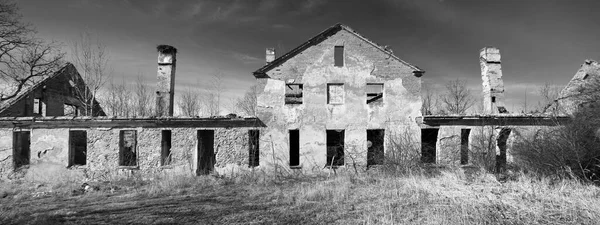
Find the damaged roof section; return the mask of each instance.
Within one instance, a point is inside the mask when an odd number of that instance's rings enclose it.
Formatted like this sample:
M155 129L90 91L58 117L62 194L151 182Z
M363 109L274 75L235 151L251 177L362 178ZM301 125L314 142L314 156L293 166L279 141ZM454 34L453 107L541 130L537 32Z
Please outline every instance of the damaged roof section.
M280 65L290 59L299 54L305 50L310 47L318 44L335 34L343 29L356 36L362 40L372 45L381 51L387 54L392 58L404 64L414 70L413 72L415 76L420 77L424 74L425 71L417 67L402 60L393 54L391 50L386 47L377 44L361 35L349 27L340 23L328 28L302 44L283 55L268 63L260 69L256 70L253 74L256 78L268 78L266 73L272 69Z
M234 118L222 117L210 118L160 117L133 118L121 117L78 117L60 116L58 117L0 117L0 128L23 128L27 129L32 128L131 128L142 127L147 128L168 127L191 128L221 128L244 127L265 127L265 124L257 118L253 117L243 118Z
M533 115L514 115L507 114L503 115L479 115L457 116L434 115L417 118L417 123L427 126L439 126L443 125L445 126L452 125L475 126L487 126L491 125L502 126L559 126L569 121L572 118L565 116L555 116Z

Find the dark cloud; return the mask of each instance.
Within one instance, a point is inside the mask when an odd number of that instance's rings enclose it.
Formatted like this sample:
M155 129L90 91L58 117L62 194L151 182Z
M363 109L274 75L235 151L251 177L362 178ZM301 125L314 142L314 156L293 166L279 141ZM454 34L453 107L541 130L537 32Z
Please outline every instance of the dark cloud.
M498 46L502 52L504 79L509 93L508 106L518 105L525 93L545 82L565 85L586 57L600 59L600 48L596 42L600 32L596 23L600 16L596 11L600 6L600 1L562 1L558 0L498 1L377 0L373 1L351 0L298 0L290 1L268 0L211 0L203 1L181 0L177 1L147 0L102 1L98 0L61 0L55 1L23 0L18 2L23 8L25 17L40 29L40 36L56 38L74 38L81 29L87 28L97 31L112 49L116 59L128 59L115 62L115 70L135 76L140 67L152 77L154 72L154 45L166 43L177 46L181 51L178 68L180 80L191 81L207 76L216 69L222 70L229 81L236 82L236 88L230 88L231 95L239 95L254 81L251 72L263 65L265 48L292 49L326 28L338 22L346 24L377 43L390 46L399 57L426 70L424 82L441 83L457 78L467 79L474 90L480 91L479 49L486 46Z

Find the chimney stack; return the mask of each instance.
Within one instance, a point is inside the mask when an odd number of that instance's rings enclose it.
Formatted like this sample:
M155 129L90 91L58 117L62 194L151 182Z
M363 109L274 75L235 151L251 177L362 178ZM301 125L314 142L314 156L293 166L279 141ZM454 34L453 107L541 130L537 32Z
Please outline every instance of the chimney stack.
M177 49L172 46L166 45L157 45L158 57L157 85L156 98L156 116L159 117L169 116L173 116L174 96L175 73L176 65L176 57Z
M266 64L268 64L275 60L276 56L275 58L275 48L266 48Z
M502 77L500 49L493 47L486 47L480 50L480 62L483 85L483 100L484 108L483 106L484 113L493 115L503 113L508 113L504 104L504 87Z

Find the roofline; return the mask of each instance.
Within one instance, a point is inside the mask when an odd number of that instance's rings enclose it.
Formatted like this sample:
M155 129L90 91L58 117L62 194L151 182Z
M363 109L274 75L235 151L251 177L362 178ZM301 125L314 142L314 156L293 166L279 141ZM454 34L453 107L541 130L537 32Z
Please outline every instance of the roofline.
M96 117L82 116L78 117L66 116L58 116L56 117L0 117L0 128L23 128L27 129L36 128L135 128L139 127L152 128L161 128L165 127L182 128L210 128L251 127L267 127L260 119L255 117L237 118L218 117L216 118L173 117L141 117L137 118L119 117Z
M393 58L408 66L414 70L415 76L419 77L426 72L425 71L399 58L393 54L393 52L387 50L370 40L361 35L349 27L340 23L338 23L321 32L302 44L255 71L254 70L253 75L257 78L269 78L266 74L270 70L291 58L300 52L317 43L314 42L320 42L322 38L326 38L342 29L346 30L359 38L364 41L374 46L381 51L389 55Z
M23 92L19 94L14 98L8 99L4 101L10 101L14 103L19 101L26 97L27 96L32 92L42 85L47 81L60 75L64 73L69 66L74 67L73 63L67 62L66 63L66 64L55 72L47 77L39 81ZM2 112L12 106L12 104L7 104L4 108L0 108L0 112Z

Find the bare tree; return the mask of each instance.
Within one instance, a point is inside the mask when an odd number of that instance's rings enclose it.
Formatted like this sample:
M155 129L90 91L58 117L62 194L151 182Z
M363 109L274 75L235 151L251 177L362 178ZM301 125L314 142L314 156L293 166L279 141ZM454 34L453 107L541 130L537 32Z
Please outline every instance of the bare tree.
M237 110L238 110L248 116L256 116L257 101L258 91L259 91L257 85L253 85L247 90L242 98L237 99L236 104L235 103Z
M561 91L560 87L558 87L550 83L546 82L545 82L543 86L539 87L537 91L537 94L539 94L541 98L540 102L538 104L538 109L535 111L544 111L549 105L553 104L555 100L559 97L560 89Z
M208 91L206 94L206 103L208 108L208 112L210 116L217 116L220 114L221 108L221 95L223 91L223 83L222 76L224 75L222 71L218 70L212 74L211 83L211 87L207 89Z
M22 17L18 12L18 8L16 4L7 0L0 0L0 79L5 81L9 86L0 88L0 101L7 100L16 97L22 89L32 82L44 77L50 75L59 69L63 63L62 59L64 55L59 49L58 45L54 43L47 44L40 40L33 37L34 31L29 24L21 22Z
M177 102L179 108L182 115L185 116L193 117L198 116L201 114L201 105L200 96L197 92L193 91L190 87L186 91L182 92L181 96Z
M475 102L470 90L468 88L465 80L456 79L448 82L445 85L445 93L439 97L442 103L447 112L451 114L465 114L468 109L472 107Z
M71 57L83 80L83 85L76 85L75 88L79 100L85 108L85 115L95 115L95 102L96 96L101 87L104 85L108 76L108 60L109 60L105 45L97 39L92 38L92 35L88 32L80 33L80 36L78 40L72 42L71 49L72 53Z
M135 105L135 115L143 117L152 115L153 109L153 94L151 90L148 86L144 84L143 80L143 76L140 71L137 77L134 89Z
M117 116L129 117L134 115L134 111L131 102L131 89L127 86L123 77L120 83L116 83L111 79L109 84L108 91L107 95L104 101L104 107L108 115Z
M438 104L438 97L431 88L430 89L428 85L423 85L422 92L422 108L421 110L423 115L432 115L438 113L436 109Z

